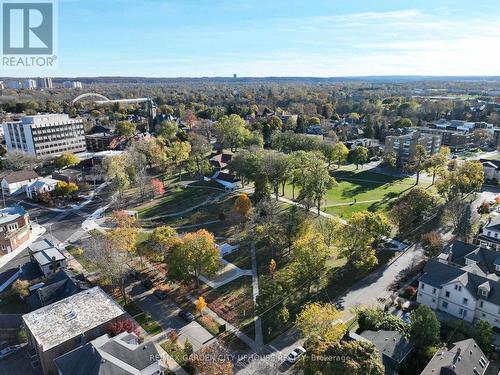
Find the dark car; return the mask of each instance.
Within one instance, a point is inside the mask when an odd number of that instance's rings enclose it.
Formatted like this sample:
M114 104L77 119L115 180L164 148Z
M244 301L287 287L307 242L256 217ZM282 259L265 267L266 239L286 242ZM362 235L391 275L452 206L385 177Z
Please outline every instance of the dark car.
M168 294L166 291L160 289L156 289L153 293L159 300L165 300L167 298Z
M141 285L147 289L151 289L153 286L153 284L151 280L149 279L144 279L141 281Z
M194 317L191 313L185 310L181 310L178 315L185 320L185 321L190 322L194 321L195 318Z

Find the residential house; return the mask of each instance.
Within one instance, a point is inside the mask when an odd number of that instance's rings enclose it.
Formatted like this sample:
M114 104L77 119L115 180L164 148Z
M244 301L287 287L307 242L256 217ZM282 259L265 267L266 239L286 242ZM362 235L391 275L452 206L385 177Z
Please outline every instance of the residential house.
M58 272L45 279L44 281L31 286L29 290L30 294L26 299L26 300L32 311L51 304L82 291L82 289L79 284L74 281L64 270L59 270Z
M47 177L38 178L38 179L26 186L26 194L29 199L33 200L37 200L41 194L51 192L55 189L59 181L55 179Z
M106 334L55 359L55 362L59 375L115 374L128 375L162 375L164 371L160 363L160 356L153 342L140 343L139 338L133 333L123 332L113 338Z
M221 171L226 170L228 165L232 159L234 153L226 151L222 151L221 153L218 153L211 156L209 160L210 163L214 169L214 171Z
M48 276L58 272L61 268L62 269L66 268L67 264L67 260L65 256L49 241L47 239L43 239L34 243L30 245L29 250L30 258L42 271L45 276Z
M495 250L500 250L500 216L490 217L489 221L483 228L481 234L478 235L477 240L482 247L486 247L491 248Z
M455 317L471 323L477 319L486 320L495 327L500 327L500 253L490 249L482 248L478 245L468 244L458 241L454 241L449 248L435 259L430 260L425 266L423 276L420 277L417 295L417 302L425 304L435 310L442 311Z
M71 296L22 316L32 362L39 362L44 375L54 375L59 373L54 360L59 357L105 334L108 328L109 324L125 317L126 313L121 306L117 303L98 286Z
M500 160L495 160L481 159L479 160L483 166L485 180L488 180L496 182L500 181Z
M30 239L31 227L28 213L20 206L11 206L0 209L0 253L10 253Z
M25 191L26 186L34 181L39 177L37 173L31 170L25 170L13 172L5 176L2 180L1 184L3 193L9 195L14 195L19 194Z
M212 176L212 180L222 185L226 191L233 191L241 187L241 180L236 177L236 176L231 174L218 171Z
M387 331L382 330L378 331L365 331L358 335L370 342L378 349L382 362L384 366L386 375L397 374L397 371L409 357L409 355L413 349L413 345L397 331Z
M490 363L486 356L478 346L474 339L468 339L456 342L448 349L446 347L438 350L421 373L421 375L481 375L485 374Z

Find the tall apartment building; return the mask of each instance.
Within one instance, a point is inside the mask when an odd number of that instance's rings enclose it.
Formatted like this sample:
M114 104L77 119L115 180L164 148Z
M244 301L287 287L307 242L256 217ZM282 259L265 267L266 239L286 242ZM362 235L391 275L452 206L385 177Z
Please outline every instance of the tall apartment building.
M63 88L78 89L82 89L82 82L78 81L67 81L63 82Z
M438 152L441 146L441 135L423 134L418 131L414 131L408 134L397 136L387 136L385 142L385 153L392 152L396 154L398 165L403 165L409 162L413 158L417 146L420 145L424 146L428 156L432 155Z
M0 81L0 90L4 90L5 89L4 82L2 81Z
M33 90L37 88L37 81L36 81L32 79L27 79L22 82L22 88L25 89L29 90Z
M53 85L52 78L48 77L41 77L37 79L37 84L38 88L43 89L52 89L53 87Z
M21 81L11 81L7 83L7 87L10 89L20 89L22 88L22 84Z
M9 122L3 123L4 135L8 151L22 151L39 157L46 156L58 155L64 152L81 152L85 151L85 142L83 122L81 119L70 119L68 115L64 114L41 114L43 115L26 116L22 117L20 121Z

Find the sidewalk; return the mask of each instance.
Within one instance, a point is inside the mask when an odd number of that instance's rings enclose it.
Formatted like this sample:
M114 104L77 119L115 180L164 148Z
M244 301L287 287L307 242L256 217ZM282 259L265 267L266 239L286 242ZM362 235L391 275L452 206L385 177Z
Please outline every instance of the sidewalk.
M259 294L259 285L257 269L257 263L255 243L253 240L251 243L252 271L252 280L253 298L254 306L257 307L257 298ZM263 341L261 318L258 316L254 317L255 341L258 346L263 346L264 342Z

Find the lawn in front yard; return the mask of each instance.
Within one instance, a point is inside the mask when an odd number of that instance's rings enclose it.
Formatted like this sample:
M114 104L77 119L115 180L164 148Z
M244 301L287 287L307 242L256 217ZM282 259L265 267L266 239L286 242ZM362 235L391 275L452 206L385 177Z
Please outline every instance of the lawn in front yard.
M80 247L76 247L71 245L67 245L66 249L84 269L88 272L94 272L98 271L97 267L90 262L84 255L84 250Z

